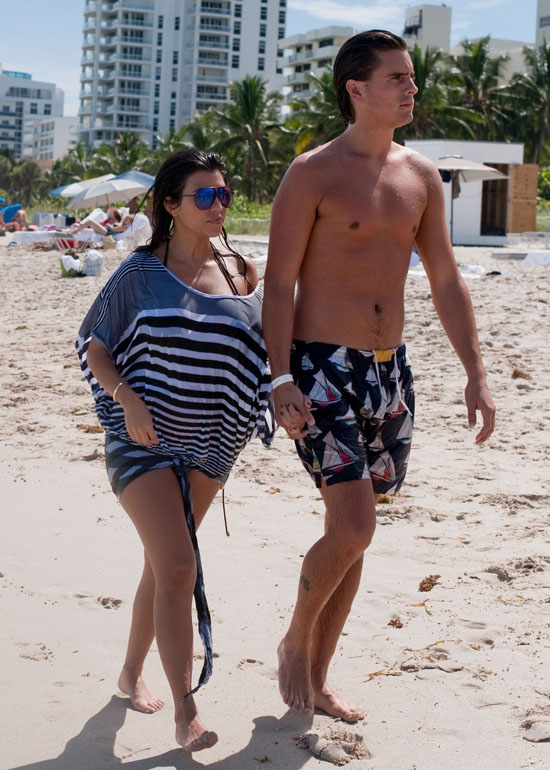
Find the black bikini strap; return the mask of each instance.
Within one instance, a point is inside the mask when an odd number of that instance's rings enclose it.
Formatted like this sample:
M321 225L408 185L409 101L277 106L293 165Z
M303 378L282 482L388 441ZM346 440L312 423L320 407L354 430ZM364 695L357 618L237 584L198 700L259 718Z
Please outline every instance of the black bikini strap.
M167 266L169 249L169 239L167 239L166 242L165 252L164 255L163 264L165 267Z
M234 282L232 277L229 272L221 255L213 244L211 244L214 258L219 268L229 285L234 295L239 295L239 292Z

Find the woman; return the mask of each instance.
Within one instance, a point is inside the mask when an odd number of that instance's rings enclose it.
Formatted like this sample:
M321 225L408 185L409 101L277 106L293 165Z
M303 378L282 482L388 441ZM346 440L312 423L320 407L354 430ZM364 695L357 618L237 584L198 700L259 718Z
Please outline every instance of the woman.
M159 170L153 189L153 234L149 245L140 247L127 258L108 281L85 318L77 342L81 364L95 397L97 415L106 432L106 465L113 489L133 522L144 545L145 564L134 602L128 649L118 684L137 709L151 713L164 705L149 693L140 673L154 635L175 703L176 741L190 752L214 746L218 737L201 723L192 694L209 679L212 665L211 629L195 532L244 445L258 433L267 446L273 433L269 401L269 376L261 330L261 299L255 266L230 248L222 225L233 195L226 185L225 168L219 156L193 149L172 155ZM205 660L198 686L191 690L193 628L191 608L194 593ZM222 254L213 246L210 239L221 234L227 253Z

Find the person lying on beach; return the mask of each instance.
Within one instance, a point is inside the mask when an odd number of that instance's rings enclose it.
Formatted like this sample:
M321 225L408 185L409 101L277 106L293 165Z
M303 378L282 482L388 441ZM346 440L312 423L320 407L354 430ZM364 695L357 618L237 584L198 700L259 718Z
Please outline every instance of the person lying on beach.
M18 209L15 213L11 222L4 224L4 228L6 232L15 232L25 230L27 230L28 227L26 211L23 209Z
M103 236L109 234L110 228L116 228L121 222L121 217L120 210L115 207L110 207L107 211L106 218L100 222L96 222L94 219L87 217L81 222L72 226L68 229L71 234L74 234L85 231L92 231Z
M290 626L279 646L279 689L286 705L310 715L315 707L351 723L363 717L365 712L337 692L327 681L327 671L360 583L363 556L375 532L377 494L396 494L405 479L413 426L414 392L411 369L403 341L405 284L414 240L428 276L433 301L446 333L467 373L466 397L469 425L474 426L478 409L484 421L475 442L484 442L493 431L495 410L486 382L469 292L458 271L446 227L442 183L436 167L423 156L393 142L393 129L411 123L417 86L406 42L391 33L375 29L352 37L341 47L334 64L334 80L340 108L348 127L339 137L295 159L284 177L273 204L267 267L265 277L264 328L272 373L276 419L295 441L299 457L322 494L326 509L324 534L303 558L296 603Z
M90 309L80 329L77 345L82 367L94 395L98 417L106 433L106 465L111 486L137 530L145 550L143 573L136 593L126 656L118 684L137 710L154 713L164 704L150 693L142 678L143 663L155 635L175 707L176 741L190 753L213 746L218 739L216 733L203 726L193 695L208 681L212 668L211 622L205 595L196 531L245 444L257 434L269 446L273 433L267 356L261 330L261 296L254 264L229 247L223 224L233 193L226 185L226 168L219 155L192 149L171 155L160 168L154 184L153 232L150 243L135 250L114 273ZM192 688L193 641L192 600L194 595L205 658L198 685ZM221 234L223 254L210 241Z

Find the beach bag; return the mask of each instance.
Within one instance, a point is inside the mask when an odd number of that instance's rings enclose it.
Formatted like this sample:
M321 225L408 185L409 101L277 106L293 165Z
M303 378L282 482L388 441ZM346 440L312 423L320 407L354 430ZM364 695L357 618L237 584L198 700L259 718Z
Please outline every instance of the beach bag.
M90 249L85 251L82 257L82 266L81 268L83 275L90 276L95 276L100 274L102 269L103 256L98 250Z
M80 259L75 257L71 254L65 254L60 260L61 273L62 277L75 277L83 274L82 271L82 264Z

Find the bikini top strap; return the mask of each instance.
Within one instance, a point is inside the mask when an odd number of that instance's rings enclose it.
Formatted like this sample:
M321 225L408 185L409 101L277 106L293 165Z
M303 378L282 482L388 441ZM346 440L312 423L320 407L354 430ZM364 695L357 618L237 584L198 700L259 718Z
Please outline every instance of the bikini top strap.
M216 262L220 270L225 278L231 289L234 295L239 295L239 292L234 282L232 277L229 272L221 255L213 244L211 244L213 255Z

